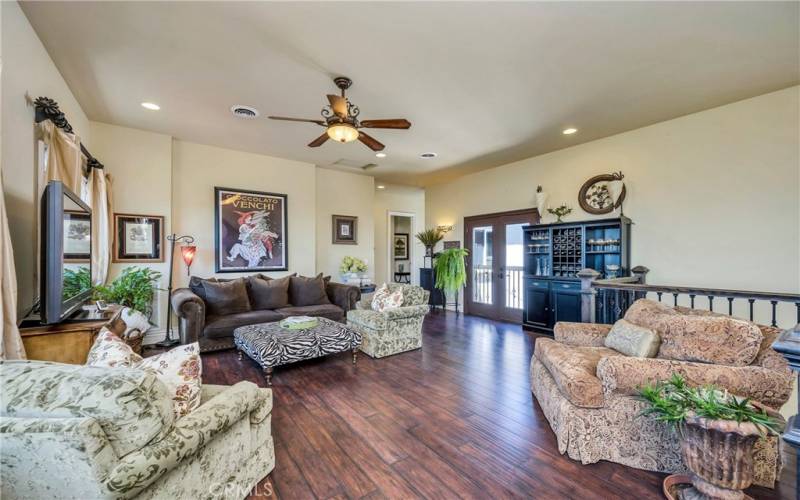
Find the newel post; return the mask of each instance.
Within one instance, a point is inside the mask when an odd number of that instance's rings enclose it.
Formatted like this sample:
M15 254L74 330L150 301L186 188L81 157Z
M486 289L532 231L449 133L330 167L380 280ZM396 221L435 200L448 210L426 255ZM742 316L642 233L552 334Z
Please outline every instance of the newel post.
M601 274L597 271L590 268L586 268L577 273L581 281L581 321L585 323L596 323L595 315L596 311L596 290L592 287L593 283Z
M784 331L772 345L772 348L783 355L787 360L792 370L798 374L798 396L800 397L800 322L794 328ZM800 488L800 399L798 401L798 413L790 417L787 423L783 438L785 442L794 448L798 459L797 466L797 474L796 479L798 488Z
M635 266L631 271L634 276L638 279L637 284L646 284L646 276L650 270L645 266Z

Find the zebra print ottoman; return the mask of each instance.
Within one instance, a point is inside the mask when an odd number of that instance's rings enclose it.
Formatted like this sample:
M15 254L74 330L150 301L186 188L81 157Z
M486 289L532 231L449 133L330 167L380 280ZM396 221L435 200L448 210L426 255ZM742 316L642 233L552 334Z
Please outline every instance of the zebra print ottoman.
M361 334L340 323L320 317L315 327L302 330L291 330L281 327L279 322L256 324L239 327L234 330L234 342L238 351L239 360L242 360L245 353L260 365L264 371L267 384L271 386L273 367L350 350L355 364L357 357L357 350L361 343Z

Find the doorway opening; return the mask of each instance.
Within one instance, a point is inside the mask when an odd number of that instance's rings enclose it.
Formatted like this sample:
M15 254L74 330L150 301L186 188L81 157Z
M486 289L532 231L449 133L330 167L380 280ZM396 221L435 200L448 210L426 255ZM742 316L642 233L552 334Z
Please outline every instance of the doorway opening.
M413 268L414 256L414 242L415 214L411 213L389 211L388 216L388 259L386 283L402 283L411 284L417 281Z

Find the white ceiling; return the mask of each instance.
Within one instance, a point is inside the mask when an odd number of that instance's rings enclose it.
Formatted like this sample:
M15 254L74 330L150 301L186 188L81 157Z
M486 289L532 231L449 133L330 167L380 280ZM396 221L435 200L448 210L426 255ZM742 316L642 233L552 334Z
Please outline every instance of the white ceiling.
M327 166L339 160L380 165L369 173L388 183L425 184L547 152L797 84L800 80L800 3L740 2L439 3L229 2L25 2L22 7L90 119L169 134L185 140L304 161ZM340 144L329 141L317 150L304 146L323 131L314 124L268 121L266 114L318 118L327 93L336 93L330 77L342 74L355 80L347 96L361 109L361 118L407 118L414 124L410 130L374 130L371 135L386 144L387 159L378 159L361 143ZM228 110L232 104L249 104L261 110L262 118L251 122L234 118ZM161 104L161 112L146 111L138 104L144 100ZM438 152L438 158L424 161L417 156L424 151ZM569 125L579 128L577 135L563 136L560 131Z

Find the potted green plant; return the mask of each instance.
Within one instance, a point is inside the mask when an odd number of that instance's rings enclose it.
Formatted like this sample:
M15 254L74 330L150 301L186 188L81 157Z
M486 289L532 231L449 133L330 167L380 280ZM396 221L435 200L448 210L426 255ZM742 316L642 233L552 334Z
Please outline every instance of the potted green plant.
M149 320L152 314L153 301L157 284L161 277L161 273L146 267L128 267L110 284L96 286L94 292L95 298L101 300L131 308L143 315Z
M435 273L436 279L435 286L444 292L453 292L457 293L466 283L467 279L465 260L469 252L465 249L461 248L452 248L443 251L437 255L434 264Z
M770 434L781 434L784 422L780 414L749 399L735 396L714 386L689 387L681 375L673 374L670 380L649 385L640 389L639 397L647 403L647 407L641 412L641 416L651 416L676 428L681 440L681 449L684 462L691 472L691 481L694 492L687 491L685 495L703 494L697 498L741 499L746 497L742 490L750 486L753 479L753 449L756 441ZM671 476L665 480L665 487L670 480Z
M426 251L425 257L433 257L433 250L438 243L444 238L444 233L438 229L434 228L430 228L420 232L415 235L418 241L425 247Z

